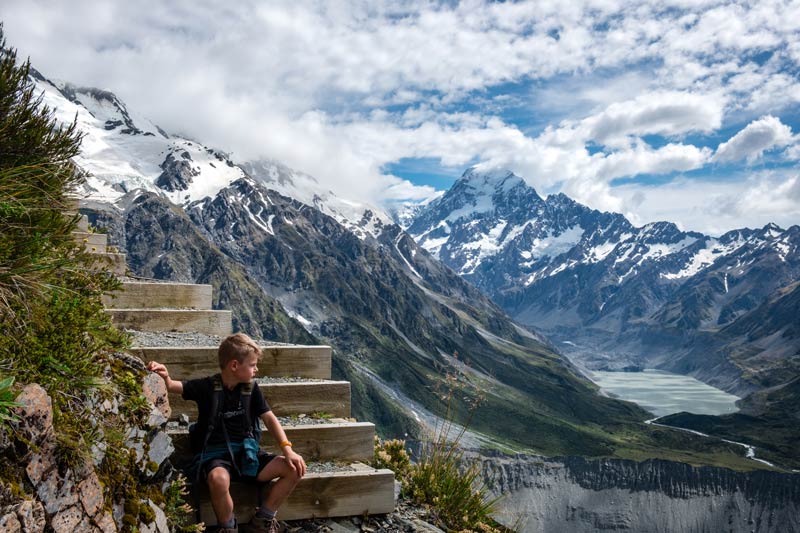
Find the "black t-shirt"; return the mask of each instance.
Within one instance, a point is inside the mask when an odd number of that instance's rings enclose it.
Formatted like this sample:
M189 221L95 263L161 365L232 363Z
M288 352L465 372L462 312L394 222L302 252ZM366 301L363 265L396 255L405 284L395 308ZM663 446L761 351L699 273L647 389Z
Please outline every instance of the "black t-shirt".
M244 384L239 384L232 391L223 386L223 398L220 406L221 414L231 442L240 442L249 436L254 420L270 410L258 386L254 384L251 396L250 412L253 419L249 424L245 420L245 413L241 398L241 391ZM198 418L197 425L201 435L205 435L212 406L212 397L214 393L213 377L206 377L187 381L183 383L182 399L195 401L198 406ZM221 425L217 423L208 441L209 445L225 444L225 438Z

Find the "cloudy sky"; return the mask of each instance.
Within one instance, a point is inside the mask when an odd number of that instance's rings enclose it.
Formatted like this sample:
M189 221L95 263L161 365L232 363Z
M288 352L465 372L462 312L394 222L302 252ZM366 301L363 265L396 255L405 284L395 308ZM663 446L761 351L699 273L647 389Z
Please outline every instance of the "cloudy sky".
M684 227L716 234L735 227L800 224L800 1L729 2L678 0L641 1L589 0L518 2L289 1L281 2L191 0L116 2L4 0L0 13L8 42L48 77L112 90L130 107L167 129L232 152L236 160L268 157L311 174L342 196L381 202L424 198L449 187L469 165L510 168L544 195L561 191L592 207L625 213L637 224L665 218Z

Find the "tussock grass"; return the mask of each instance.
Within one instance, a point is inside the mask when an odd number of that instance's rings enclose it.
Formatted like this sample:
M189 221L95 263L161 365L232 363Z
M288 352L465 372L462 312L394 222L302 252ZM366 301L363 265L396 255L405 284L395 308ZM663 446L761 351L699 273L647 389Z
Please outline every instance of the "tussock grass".
M439 396L446 406L445 413L439 424L431 430L423 441L417 463L412 463L404 441L397 439L383 441L376 437L373 467L393 469L403 488L403 495L416 503L427 507L432 521L448 531L462 532L479 531L490 533L498 533L510 530L498 524L492 517L499 499L491 497L482 477L478 465L468 460L460 443L469 425L471 415L479 406L481 394L471 395L474 399L469 407L470 417L463 425L455 424L453 406L456 397L462 397L465 389L472 386L456 374L448 374L445 379L444 392Z
M104 449L105 456L97 470L103 484L107 508L124 501L123 532L138 531L139 522L149 523L154 518L148 500L166 507L173 530L196 529L185 525L180 482L168 484L163 477L144 475L134 453L129 453L129 429L142 426L151 407L142 395L141 379L145 371L129 366L114 354L127 346L128 338L114 328L104 311L100 296L121 287L116 277L72 238L80 216L63 214L75 209L71 197L85 177L71 161L79 152L81 137L76 122L61 128L31 81L29 62L18 65L15 51L6 47L0 23L0 332L0 429L15 442L0 452L0 483L19 488L19 498L33 498L18 481L24 479L29 450L15 433L14 399L24 385L38 382L52 399L54 432L59 468L81 471L95 459L92 454ZM120 409L101 407L107 400Z

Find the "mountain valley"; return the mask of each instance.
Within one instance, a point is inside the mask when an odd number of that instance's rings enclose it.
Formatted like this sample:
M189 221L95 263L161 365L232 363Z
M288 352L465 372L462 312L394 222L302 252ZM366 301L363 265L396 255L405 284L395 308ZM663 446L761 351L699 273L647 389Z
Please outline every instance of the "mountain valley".
M759 229L738 229L717 237L682 231L670 222L657 222L637 228L621 215L592 210L559 193L543 199L523 179L510 172L469 170L446 193L418 211L407 228L420 245L482 290L518 322L545 334L576 364L589 370L622 370L656 368L689 375L744 398L741 403L744 412L759 412L759 419L750 418L738 433L732 426L743 423L742 415L727 416L725 435L730 438L774 429L765 419L797 419L800 405L787 400L800 375L800 306L797 281L800 276L800 225L784 229L771 224ZM798 436L793 430L779 432L782 450L765 442L787 464L798 465L796 454L788 449ZM709 417L700 417L692 427L710 429ZM781 396L782 402L759 401L766 395Z
M494 303L415 243L412 238L376 207L338 199L333 193L321 193L314 178L266 160L237 166L225 153L167 133L143 119L135 118L112 93L51 82L37 74L36 81L46 101L65 122L75 115L86 135L80 163L89 173L85 204L94 224L108 228L112 241L127 252L129 264L136 276L214 284L215 306L235 308L234 326L277 341L330 343L335 349L335 373L352 382L356 416L374 419L383 434L422 438L424 429L448 411L448 397L459 396L450 408L457 420L469 420L474 446L550 454L635 457L649 455L752 468L736 449L722 442L700 443L674 432L642 424L648 413L631 404L606 398L543 338L514 324Z

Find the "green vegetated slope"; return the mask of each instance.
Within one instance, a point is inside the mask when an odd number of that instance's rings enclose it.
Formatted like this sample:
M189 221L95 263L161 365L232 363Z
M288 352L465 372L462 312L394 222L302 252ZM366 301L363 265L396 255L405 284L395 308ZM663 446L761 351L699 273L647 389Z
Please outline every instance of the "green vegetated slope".
M797 408L800 403L800 376L789 383L769 390L761 391L749 399L743 412L721 416L696 415L688 413L680 413L663 418L659 421L667 424L696 430L701 432L731 440L745 442L758 448L758 457L774 463L779 466L787 468L800 469L800 459L797 455L798 437L798 428L800 424L800 412ZM759 401L757 414L749 414L747 410Z
M592 456L663 457L701 464L728 464L748 468L739 451L718 441L700 440L641 423L649 414L634 405L601 396L593 384L579 376L567 362L540 339L519 329L483 295L425 252L395 226L385 227L379 237L361 240L327 215L246 180L239 180L213 198L196 203L183 211L154 194L141 195L112 226L126 246L131 267L140 275L185 281L210 282L215 286L215 305L232 308L236 327L282 341L312 342L286 310L306 323L318 341L333 345L335 375L352 382L354 416L376 422L383 435L418 437L421 431L412 409L443 414L448 384L458 386L455 419L466 420L472 404L480 403L471 420L471 429L487 436L497 446L552 455L573 454Z
M739 367L744 377L762 388L740 401L740 413L721 416L705 416L682 413L663 418L664 423L692 429L732 440L745 442L758 447L760 457L787 467L800 468L800 451L797 445L800 440L800 283L795 283L776 294L766 302L720 331L717 336L728 341L715 351L724 353Z
M115 528L110 509L121 522L120 531L138 531L155 519L151 501L165 510L169 530L177 530L185 516L180 508L182 483L144 454L127 453L135 446L149 446L143 439L158 434L147 422L153 405L143 396L141 381L144 372L118 355L128 342L103 311L102 294L119 288L117 277L73 238L79 220L72 195L85 179L71 159L78 154L81 137L74 124L61 127L29 82L29 63L18 64L15 51L6 47L0 22L0 506L4 531L30 531L45 528L52 531L73 523L75 531Z

